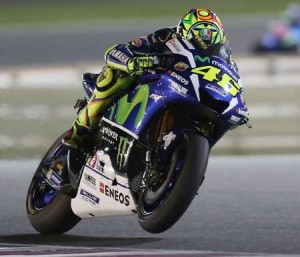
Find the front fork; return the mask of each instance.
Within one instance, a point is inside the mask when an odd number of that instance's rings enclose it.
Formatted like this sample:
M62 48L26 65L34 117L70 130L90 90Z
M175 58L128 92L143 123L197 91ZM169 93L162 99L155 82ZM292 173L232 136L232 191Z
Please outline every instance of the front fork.
M150 143L149 143L151 136L147 135L148 146L145 157L145 170L142 177L142 182L141 189L144 191L148 189L149 187L154 188L159 185L159 182L163 179L165 175L163 171L166 167L166 165L162 166L160 165L161 161L160 156L162 154L160 149L162 144L166 145L166 131L173 127L174 121L174 117L169 110L161 118L155 131L156 131L154 137L156 143L154 147L150 147ZM167 144L171 143L169 140Z
M155 146L150 147L149 140L150 142L152 137L148 136L148 146L145 158L145 170L143 174L142 184L141 188L144 190L150 187L154 187L160 183L165 177L168 170L173 153L176 147L179 143L183 135L188 131L192 131L203 136L204 136L210 140L214 132L215 126L213 120L202 118L199 122L183 114L169 110L163 115L156 130L156 135L151 140L157 142Z

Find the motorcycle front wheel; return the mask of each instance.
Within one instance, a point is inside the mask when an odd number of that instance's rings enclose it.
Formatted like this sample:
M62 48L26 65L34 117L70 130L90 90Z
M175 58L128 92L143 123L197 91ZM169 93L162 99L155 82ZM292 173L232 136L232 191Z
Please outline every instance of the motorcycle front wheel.
M33 177L28 190L26 202L26 206L28 218L31 224L36 231L42 234L61 234L73 228L81 219L72 212L71 205L71 197L63 194L57 191L53 188L44 180L44 176L42 174L42 168L50 164L54 156L66 154L66 150L61 143L61 139L66 135L62 134L53 144L46 153L42 159Z
M165 180L160 187L154 190L150 188L143 192L139 198L138 211L139 223L143 229L151 233L160 233L165 231L175 224L184 213L192 201L204 179L210 151L209 141L204 137L194 133L185 133L177 145L170 160L170 165Z

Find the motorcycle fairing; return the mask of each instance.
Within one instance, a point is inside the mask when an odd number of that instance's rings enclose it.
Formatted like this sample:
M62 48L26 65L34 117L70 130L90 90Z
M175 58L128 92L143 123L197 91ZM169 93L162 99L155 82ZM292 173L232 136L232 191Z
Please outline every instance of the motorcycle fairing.
M243 93L243 87L238 73L225 61L219 57L209 56L205 55L192 47L185 41L175 38L166 43L174 54L174 58L166 72L159 74L146 74L142 75L139 81L139 85L132 91L120 99L106 112L105 117L129 131L138 137L155 113L159 112L163 107L172 105L174 103L178 104L194 106L201 104L208 104L208 107L213 109L218 117L222 122L223 130L232 129L241 124L248 116L248 109L241 97ZM208 95L213 101L219 101L226 107L219 112L209 105L212 101L204 102L204 95Z
M129 183L126 172L127 168L128 160L135 139L135 135L123 128L107 119L103 118L101 121L99 131L101 139L95 154L86 164L81 178L77 195L72 201L72 209L76 215L83 217L96 216L125 215L134 213L136 209L134 200L129 187Z
M71 206L74 213L81 218L109 216L116 215L125 215L134 214L136 211L136 206L130 190L128 186L128 179L114 173L109 167L109 157L107 154L103 154L101 151L97 151L93 158L87 163L83 171L82 177L76 197L71 200ZM103 171L99 171L94 165L99 165L99 163L104 163Z
M128 178L126 176L118 174L113 167L110 156L102 150L100 148L91 159L87 163L84 169L76 197L72 199L71 206L74 213L81 218L119 215L125 215L134 214L136 211L136 206L133 197L129 188Z

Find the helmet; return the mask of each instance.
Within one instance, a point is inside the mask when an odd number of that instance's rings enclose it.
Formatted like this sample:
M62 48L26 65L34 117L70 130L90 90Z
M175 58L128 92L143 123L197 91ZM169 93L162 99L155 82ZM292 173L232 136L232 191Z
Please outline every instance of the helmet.
M207 53L212 54L220 50L226 39L224 32L223 26L219 18L215 13L208 9L190 9L185 15L179 22L177 28L177 32L185 39L189 40L196 47L201 49Z

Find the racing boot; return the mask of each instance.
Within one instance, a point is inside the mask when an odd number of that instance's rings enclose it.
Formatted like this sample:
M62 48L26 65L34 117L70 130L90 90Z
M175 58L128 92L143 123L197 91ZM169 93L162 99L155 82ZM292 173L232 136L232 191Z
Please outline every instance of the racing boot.
M72 127L66 134L62 142L66 146L68 150L67 157L67 164L68 176L70 183L76 185L78 180L80 176L81 171L85 163L88 156L92 154L93 150L93 135L91 131L85 126L80 124L80 120L81 119L77 118L74 123ZM63 181L66 179L62 177Z

